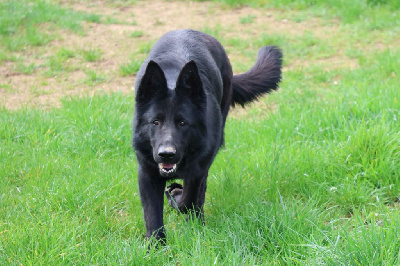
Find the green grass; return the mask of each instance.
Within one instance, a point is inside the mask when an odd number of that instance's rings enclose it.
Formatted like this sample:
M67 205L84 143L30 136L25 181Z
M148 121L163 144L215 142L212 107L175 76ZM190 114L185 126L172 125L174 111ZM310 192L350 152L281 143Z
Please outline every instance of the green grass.
M8 84L4 84L0 83L0 89L6 92L14 92L14 88L12 88L12 86Z
M84 71L87 76L86 80L85 81L86 84L93 86L97 84L105 82L107 79L107 77L103 74L97 72L93 70L88 70Z
M89 62L93 62L97 61L101 59L102 51L99 49L94 49L90 48L92 49L82 50L82 54L85 61Z
M134 31L130 33L129 36L129 37L138 38L143 36L143 32L141 31Z
M257 8L264 7L281 9L282 11L295 10L305 11L314 16L328 18L339 18L342 22L353 25L357 23L369 28L369 30L384 29L390 27L400 27L400 22L395 11L400 9L400 2L396 0L355 0L350 2L345 0L214 0L214 2L223 3L231 7L245 6L249 6ZM295 16L291 16L293 17L288 19L298 20L301 17ZM309 19L310 16L301 18L300 20ZM196 0L201 2L202 0Z
M356 22L340 21L338 34L333 32L324 38L313 31L291 35L262 33L253 38L226 37L232 30L220 25L203 27L205 31L219 38L232 57L239 56L245 60L232 60L233 69L246 70L253 64L260 46L270 44L280 45L284 52L285 73L279 91L261 99L261 103L247 107L244 112L234 112L227 121L224 147L220 151L209 173L204 226L195 221L189 221L165 204L165 220L168 245L148 251L137 184L137 163L131 144L134 95L118 93L64 98L60 107L44 110L28 107L13 111L0 108L0 265L118 264L127 265L275 265L400 265L400 90L400 48L376 49L374 40L390 43L399 37L398 27L370 31L372 23L359 18ZM5 48L0 49L0 62L16 61L20 72L30 74L40 67L50 76L67 75L77 61L101 60L101 50L92 49L83 51L62 47L44 59L44 66L29 65L24 54L17 58L9 56ZM153 42L145 39L128 63L121 66L120 76L135 75ZM324 6L328 1L279 1L288 4L287 11L307 20L308 12ZM372 10L382 10L383 14L394 13L397 1L354 1L354 5L366 4L365 15ZM91 86L103 82L107 85L109 78L96 70L86 69L84 83ZM354 68L343 66L327 68L319 60L335 57L356 62ZM380 25L396 25L392 15L375 20ZM18 89L1 82L0 92L17 93ZM11 1L0 3L1 7L14 4L17 10L27 8ZM43 90L33 87L36 97L45 94ZM31 3L32 8L39 4L54 6L48 2ZM336 13L336 6L328 10Z
M32 74L35 70L37 68L34 63L28 64L24 64L22 60L18 62L17 61L16 67L16 71L19 73L28 74Z
M70 59L71 58L75 58L77 53L72 50L67 48L63 48L63 47L59 49L56 54L58 57L64 60Z
M133 59L132 58L129 62L120 66L120 71L119 71L121 76L128 76L136 74L139 70L143 62L143 60Z
M243 24L249 24L253 23L256 18L256 16L254 15L249 15L239 18L240 23Z
M0 2L0 41L1 45L11 51L16 51L24 49L29 46L40 46L46 44L55 38L53 33L46 33L51 25L71 30L77 33L82 33L81 21L100 22L100 15L82 13L63 8L54 1L32 0L24 0L22 1L10 0Z
M352 264L357 265L398 264L400 243L398 202L400 195L399 177L400 157L399 93L398 89L399 77L391 74L399 68L400 51L385 51L368 56L363 66L353 71L339 70L342 80L331 89L322 88L320 83L313 83L314 69L286 72L281 92L272 94L263 100L268 105L276 104L278 109L263 115L254 112L248 120L229 118L226 130L226 145L220 152L210 172L206 208L206 223L204 227L194 222L187 222L167 206L165 215L169 246L146 253L146 243L143 239L144 228L137 189L135 156L131 148L131 124L133 97L119 94L67 99L61 108L45 111L29 109L11 112L4 110L0 113L0 180L1 210L0 263L47 264L72 263L96 264L101 263L151 263L189 264L194 260L206 264L217 263L228 264L232 262L252 264Z

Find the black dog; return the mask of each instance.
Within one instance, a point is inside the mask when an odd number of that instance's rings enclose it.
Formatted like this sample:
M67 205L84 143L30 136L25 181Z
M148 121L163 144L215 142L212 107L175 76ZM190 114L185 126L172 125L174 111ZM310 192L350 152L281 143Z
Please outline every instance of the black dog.
M208 171L223 141L224 128L230 105L238 104L243 105L256 99L261 95L277 88L281 77L282 54L277 47L264 47L259 51L257 62L247 73L233 76L231 65L224 49L216 39L204 33L191 30L180 30L167 33L157 41L138 73L135 85L136 86L133 143L138 162L138 176L140 195L143 208L147 232L146 236L165 241L165 234L163 223L163 198L167 179L183 179L183 185L172 183L165 192L170 205L181 212L194 214L198 217L202 217Z

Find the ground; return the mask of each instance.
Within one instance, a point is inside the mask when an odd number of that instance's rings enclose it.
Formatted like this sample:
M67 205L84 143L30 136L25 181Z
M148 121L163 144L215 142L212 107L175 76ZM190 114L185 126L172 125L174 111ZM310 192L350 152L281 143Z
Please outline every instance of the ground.
M50 33L57 31L57 37L45 46L27 48L14 54L19 60L7 62L0 64L0 77L2 81L0 88L0 104L9 109L15 109L25 106L47 108L59 105L62 97L73 95L91 95L97 92L121 91L125 93L133 93L134 75L125 76L120 74L120 66L137 57L142 61L153 42L166 32L176 29L187 28L210 31L216 35L220 34L226 39L233 39L246 41L259 38L261 34L285 34L289 36L296 35L300 36L312 32L313 36L324 38L338 33L339 28L334 19L327 23L316 18L300 21L293 20L288 12L268 9L256 9L248 7L232 8L209 2L167 1L139 1L132 5L112 5L108 2L94 1L81 1L71 4L71 1L64 1L63 6L78 11L99 14L108 19L107 23L84 23L84 34L78 34L68 30L55 29L49 26L40 26ZM339 50L328 57L314 59L326 69L343 66L353 68L357 67L356 61L343 55L343 51ZM72 50L74 54L67 60L61 62L62 71L49 72L49 60L62 49ZM227 50L233 64L234 72L243 72L235 66L235 62L246 62L250 67L253 61L235 48ZM91 61L83 60L79 54L87 49L101 53L100 59ZM285 57L285 70L298 67L310 63ZM21 67L32 66L32 71L20 71ZM254 57L260 47L250 47ZM136 52L141 49L141 54Z
M350 2L325 0L311 1L266 0L248 1L272 3L270 7L257 8L228 6L220 3L244 0L185 1L93 0L0 0L0 265L120 264L127 265L192 265L194 260L200 265L283 265L294 264L317 265L399 265L400 191L400 100L400 27L398 0L355 0ZM155 41L164 33L179 28L194 28L215 36L227 50L235 73L246 71L254 64L259 48L265 45L277 45L284 51L283 78L278 91L267 95L249 108L236 108L231 111L225 129L225 144L210 169L205 208L205 226L195 221L188 221L165 202L165 220L168 246L148 250L137 182L137 162L132 146L132 119L135 74ZM29 28L31 22L42 18L44 22ZM23 24L12 31L12 38L7 35L10 27ZM69 26L83 19L82 28ZM52 11L41 17L47 8Z

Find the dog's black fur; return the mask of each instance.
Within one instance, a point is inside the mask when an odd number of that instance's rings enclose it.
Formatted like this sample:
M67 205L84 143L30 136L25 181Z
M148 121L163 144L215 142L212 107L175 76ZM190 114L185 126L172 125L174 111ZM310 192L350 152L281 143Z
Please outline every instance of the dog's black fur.
M202 217L208 171L223 141L224 128L230 105L238 104L243 105L256 99L263 94L278 88L281 77L282 54L277 47L264 47L259 51L257 61L251 69L243 74L233 76L231 65L224 49L216 39L204 33L192 30L179 30L167 33L157 41L138 73L135 85L136 86L133 143L138 162L138 176L140 195L143 208L147 232L146 236L165 241L165 234L163 223L163 197L165 192L170 205L183 213L193 213L198 217ZM166 182L173 179L183 179L183 186L176 183L169 185L165 191Z

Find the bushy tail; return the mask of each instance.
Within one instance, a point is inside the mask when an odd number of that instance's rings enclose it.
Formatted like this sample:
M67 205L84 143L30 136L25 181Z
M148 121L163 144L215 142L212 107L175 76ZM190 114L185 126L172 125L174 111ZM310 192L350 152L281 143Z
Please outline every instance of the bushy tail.
M281 79L282 54L279 48L274 46L268 46L260 49L256 63L250 70L242 74L236 75L234 76L232 81L233 93L231 105L239 104L243 106L248 103L256 99L262 95L278 88L278 84Z

